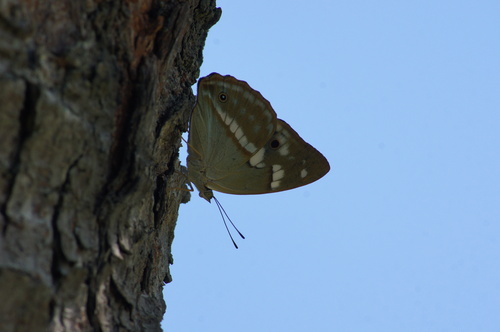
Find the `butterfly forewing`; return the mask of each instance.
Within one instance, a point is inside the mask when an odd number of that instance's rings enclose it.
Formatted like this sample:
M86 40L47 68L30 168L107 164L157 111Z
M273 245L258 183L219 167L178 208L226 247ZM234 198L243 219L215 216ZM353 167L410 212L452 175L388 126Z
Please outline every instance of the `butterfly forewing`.
M200 178L200 174L193 174L201 172L204 184L209 187L211 182L246 163L269 139L276 129L276 115L268 101L263 98L260 93L250 88L246 82L239 81L230 76L223 76L216 74L212 74L200 80L198 87L197 103L191 117L188 145L188 167L190 180L199 187L196 179Z

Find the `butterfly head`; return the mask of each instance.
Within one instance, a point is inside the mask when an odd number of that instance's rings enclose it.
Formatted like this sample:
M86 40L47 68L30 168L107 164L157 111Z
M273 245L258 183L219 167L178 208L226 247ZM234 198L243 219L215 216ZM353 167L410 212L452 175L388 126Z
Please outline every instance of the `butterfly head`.
M214 198L213 192L212 190L205 187L204 190L199 190L199 196L203 198L209 202L211 202L211 199Z

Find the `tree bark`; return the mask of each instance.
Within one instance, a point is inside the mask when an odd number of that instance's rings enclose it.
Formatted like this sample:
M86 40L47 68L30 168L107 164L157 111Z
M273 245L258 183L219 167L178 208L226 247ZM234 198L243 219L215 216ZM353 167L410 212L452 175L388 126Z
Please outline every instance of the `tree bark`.
M202 60L201 53L208 30L221 17L214 0L138 0L134 1L66 0L37 1L0 0L0 331L159 331L165 307L162 292L163 283L171 281L169 266L172 262L171 248L179 204L188 200L190 196L178 188L184 187L185 178L179 171L178 151L181 133L187 130L187 124L194 102L191 86L196 80Z

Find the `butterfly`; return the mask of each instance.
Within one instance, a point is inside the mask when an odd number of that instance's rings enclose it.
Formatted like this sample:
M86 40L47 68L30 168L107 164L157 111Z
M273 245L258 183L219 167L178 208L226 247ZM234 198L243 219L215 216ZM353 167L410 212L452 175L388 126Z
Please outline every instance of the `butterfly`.
M296 188L313 182L324 176L331 169L327 160L319 151L303 140L285 121L278 118L270 103L257 91L253 89L245 82L228 75L224 76L217 73L213 73L199 80L197 102L192 112L189 128L187 165L188 171L188 180L194 184L203 198L210 202L213 197L213 191L239 195L272 193Z

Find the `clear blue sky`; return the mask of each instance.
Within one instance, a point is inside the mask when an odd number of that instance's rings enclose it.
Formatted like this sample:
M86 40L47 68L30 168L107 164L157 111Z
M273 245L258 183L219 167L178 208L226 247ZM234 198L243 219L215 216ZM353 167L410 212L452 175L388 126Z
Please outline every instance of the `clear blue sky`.
M181 207L173 248L172 282L163 289L168 306L163 326L168 332L203 331L301 331L475 331L500 332L500 0L453 1L218 1L223 11L221 20L208 32L201 77L216 71L246 81L270 101L276 112L328 158L333 169L319 182L287 192L258 196L216 195L247 238L238 242L240 249L233 249L214 203L210 204L193 193L191 202Z

